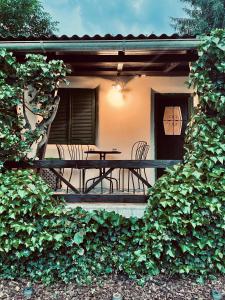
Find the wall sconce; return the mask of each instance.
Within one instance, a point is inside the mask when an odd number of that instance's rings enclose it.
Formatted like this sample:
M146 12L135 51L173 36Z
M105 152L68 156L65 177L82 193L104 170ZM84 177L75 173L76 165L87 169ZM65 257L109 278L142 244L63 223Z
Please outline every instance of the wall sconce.
M110 102L112 106L116 107L120 107L124 106L124 87L125 85L123 81L115 80L117 81L113 82L112 87L113 88L109 89L107 97L109 102Z
M165 135L181 135L183 119L182 120L182 115L180 106L169 106L165 107L163 119L163 123Z
M122 92L124 88L124 83L120 81L117 80L117 81L112 84L113 90L114 88L117 92L118 91Z

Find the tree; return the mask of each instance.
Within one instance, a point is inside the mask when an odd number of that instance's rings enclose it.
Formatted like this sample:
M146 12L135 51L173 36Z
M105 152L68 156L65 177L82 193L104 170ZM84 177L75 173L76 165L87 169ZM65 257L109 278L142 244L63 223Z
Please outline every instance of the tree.
M172 25L176 31L180 34L189 34L193 35L200 34L208 34L212 30L217 28L224 29L225 27L225 0L180 0L189 6L182 9L186 12L188 18L172 18Z
M22 35L25 36L36 36L45 35L47 36L53 34L53 32L57 30L57 26L58 22L52 21L51 17L48 13L44 11L43 7L40 2L40 0L0 0L0 35L5 36L13 35L16 36Z
M61 60L51 60L47 62L47 57L40 55L30 54L26 55L26 61L23 63L18 63L12 53L8 52L4 49L0 49L0 141L0 172L3 161L10 160L18 160L26 157L35 158L42 147L46 142L48 128L55 117L60 99L57 95L58 88L60 82L65 81L66 74L69 70Z

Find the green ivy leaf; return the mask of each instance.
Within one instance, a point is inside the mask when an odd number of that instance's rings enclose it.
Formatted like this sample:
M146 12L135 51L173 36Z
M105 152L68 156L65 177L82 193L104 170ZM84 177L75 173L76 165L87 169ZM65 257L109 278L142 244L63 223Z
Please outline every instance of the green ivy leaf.
M85 235L84 231L79 231L81 232L78 232L74 235L73 240L74 243L78 245L81 245L79 244L83 243L84 239L84 233Z

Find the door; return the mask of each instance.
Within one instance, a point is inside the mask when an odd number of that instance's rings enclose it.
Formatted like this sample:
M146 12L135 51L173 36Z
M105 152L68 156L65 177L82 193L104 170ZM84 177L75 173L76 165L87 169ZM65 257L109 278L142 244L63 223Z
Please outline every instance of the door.
M155 151L156 159L161 160L182 160L183 156L184 136L188 121L189 117L189 104L190 94L161 94L157 93L154 95L155 99L155 114L154 118L155 122ZM158 169L156 174L157 178L164 174L164 169Z

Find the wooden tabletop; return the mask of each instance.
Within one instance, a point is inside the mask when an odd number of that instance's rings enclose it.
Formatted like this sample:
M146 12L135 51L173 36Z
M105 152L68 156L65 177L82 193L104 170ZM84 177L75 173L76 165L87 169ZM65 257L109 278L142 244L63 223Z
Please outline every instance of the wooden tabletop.
M99 154L100 158L100 160L106 160L106 155L109 154L121 154L121 152L117 150L89 150L84 152L87 154Z
M121 152L117 150L87 150L89 151L84 151L84 153L89 154L121 154Z

